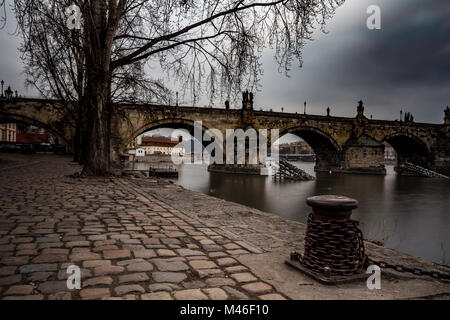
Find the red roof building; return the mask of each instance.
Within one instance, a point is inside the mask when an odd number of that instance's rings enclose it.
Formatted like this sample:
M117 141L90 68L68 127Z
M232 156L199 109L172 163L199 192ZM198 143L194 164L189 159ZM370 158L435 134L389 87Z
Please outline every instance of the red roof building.
M141 147L149 146L162 147L173 148L179 144L181 142L165 138L155 137L149 137L144 140L140 146Z
M147 138L139 145L137 150L142 149L145 151L145 156L160 155L170 155L173 153L181 155L185 154L184 153L184 147L177 146L182 142L166 138L160 137L151 137Z
M49 143L51 142L53 137L50 134L46 133L23 133L20 132L16 133L16 143L32 144Z

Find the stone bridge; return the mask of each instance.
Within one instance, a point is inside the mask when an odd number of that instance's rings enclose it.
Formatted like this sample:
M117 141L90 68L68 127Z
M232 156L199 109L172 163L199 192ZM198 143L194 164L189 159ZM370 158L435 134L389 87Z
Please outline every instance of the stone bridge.
M117 105L112 120L112 159L118 161L119 157L138 135L153 129L162 128L186 129L193 133L194 121L202 121L203 131L210 129L218 129L226 138L226 129L278 129L280 137L288 133L295 134L305 140L316 152L316 171L326 171L385 174L383 141L387 141L396 150L399 164L406 161L447 174L450 174L450 111L446 109L444 124L432 124L398 121L372 120L365 117L362 101L355 109L357 115L353 118L260 111L254 110L252 100L244 98L242 109L189 107L152 105ZM57 101L32 99L14 99L10 100L0 99L0 123L15 122L23 122L44 128L56 135L71 148L75 132L73 119L62 110ZM221 166L211 166L220 171Z

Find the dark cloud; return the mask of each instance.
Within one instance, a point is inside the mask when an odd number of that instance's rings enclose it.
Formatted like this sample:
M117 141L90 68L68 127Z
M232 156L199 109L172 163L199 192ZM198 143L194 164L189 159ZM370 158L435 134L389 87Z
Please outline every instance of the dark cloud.
M5 81L5 90L9 85L14 91L17 90L22 95L31 96L29 95L37 96L37 93L33 90L27 90L24 85L25 79L23 72L24 66L20 58L20 53L18 49L21 39L17 34L17 23L11 10L11 5L12 1L6 1L6 9L7 23L4 28L0 30L0 80ZM2 7L1 11L1 15L4 15Z
M443 123L443 106L450 104L450 5L447 0L347 0L327 26L328 34L324 35L319 32L315 34L316 40L306 46L304 52L304 67L291 71L292 77L288 79L277 73L270 56L266 55L264 60L266 72L263 81L263 87L258 96L258 102L262 105L267 105L278 110L283 106L285 110L302 110L302 102L308 100L308 110L312 113L324 114L327 106L331 106L334 114L353 116L356 111L356 101L362 99L366 102L367 112L377 118L392 119L398 117L400 108L414 112L416 121ZM373 4L381 6L382 30L370 30L366 27L367 7Z
M303 102L308 101L308 113L325 114L327 105L331 107L333 115L354 116L356 112L356 102L361 99L365 101L367 115L382 119L397 119L400 109L407 110L413 113L417 121L439 123L443 123L443 107L450 104L450 4L448 0L347 0L327 25L328 34L322 34L319 29L314 35L315 40L308 43L304 50L304 66L300 69L293 64L290 79L279 73L273 57L273 52L266 50L263 56L264 70L261 91L256 94L256 105L268 109L303 112ZM17 49L20 39L7 34L15 30L15 21L10 19L7 30L0 30L0 77L24 93L22 72L23 68ZM380 5L382 30L368 30L366 23L368 15L365 10L371 5ZM167 84L176 91L177 85L171 79ZM202 106L209 103L204 99L198 104ZM182 102L190 105L189 98ZM33 95L34 91L29 91L26 95ZM217 106L222 106L223 102L217 102Z
M425 7L422 1L409 1L407 6L389 10L382 7L384 29L375 32L367 29L360 33L359 37L367 39L374 38L358 50L349 50L349 53L341 64L354 70L356 66L360 71L345 82L351 83L358 82L365 85L386 86L397 85L403 87L424 86L439 86L450 83L450 39L449 35L450 29L450 5L447 0L446 6L443 4L444 0L429 1Z

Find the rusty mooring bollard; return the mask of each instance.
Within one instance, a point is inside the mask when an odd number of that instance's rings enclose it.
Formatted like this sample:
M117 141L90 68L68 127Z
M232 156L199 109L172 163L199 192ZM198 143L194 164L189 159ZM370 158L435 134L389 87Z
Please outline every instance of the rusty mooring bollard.
M339 283L366 278L364 271L367 259L365 253L362 233L358 227L359 223L351 219L352 210L358 207L358 201L354 199L343 196L329 195L314 196L307 199L307 204L311 206L314 211L309 215L304 247L304 251L303 256L295 252L291 254L291 259L285 262L292 266L319 281L328 284Z

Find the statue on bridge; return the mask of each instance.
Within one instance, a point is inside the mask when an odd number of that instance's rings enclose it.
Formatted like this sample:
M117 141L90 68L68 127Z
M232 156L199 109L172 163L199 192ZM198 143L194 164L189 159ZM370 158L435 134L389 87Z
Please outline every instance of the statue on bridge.
M254 96L253 93L249 93L248 89L247 91L243 92L243 109L249 110L253 110L253 100Z
M5 89L5 98L9 100L10 99L12 99L13 95L13 91L11 89L9 85L6 91Z
M358 102L357 113L358 117L363 117L364 115L364 108L363 101L361 100L359 101Z
M414 118L412 114L410 112L406 112L405 115L404 121L407 122L414 122Z

